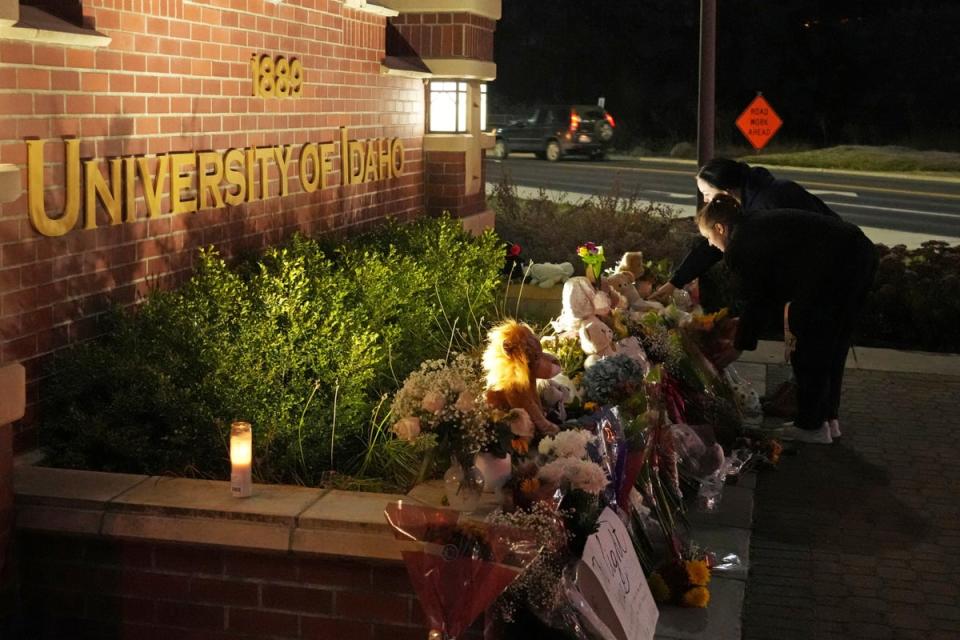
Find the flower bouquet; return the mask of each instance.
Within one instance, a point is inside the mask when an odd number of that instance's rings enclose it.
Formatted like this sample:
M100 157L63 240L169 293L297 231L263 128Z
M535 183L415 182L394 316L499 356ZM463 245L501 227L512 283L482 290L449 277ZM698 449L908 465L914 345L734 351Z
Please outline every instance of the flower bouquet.
M648 583L655 600L662 604L672 604L685 607L704 608L709 604L710 594L708 587L711 577L711 570L708 560L703 554L688 554L686 558L681 555L663 564L648 577Z
M602 266L605 260L603 247L592 242L588 242L578 247L577 252L585 264L585 273L587 278L595 287L599 288L601 280Z
M386 505L385 516L397 539L406 542L402 555L414 589L429 622L431 639L455 640L502 593L539 554L541 544L529 530L463 519L458 511L413 505L402 500Z

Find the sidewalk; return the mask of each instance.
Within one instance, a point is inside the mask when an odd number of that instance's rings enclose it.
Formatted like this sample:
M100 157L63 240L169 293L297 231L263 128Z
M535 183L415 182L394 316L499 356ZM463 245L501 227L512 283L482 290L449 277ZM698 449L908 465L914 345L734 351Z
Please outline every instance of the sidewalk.
M747 547L741 558L749 572L717 574L710 585L714 598L707 611L663 610L657 638L688 640L828 640L893 639L954 640L960 637L960 508L960 441L956 432L960 410L960 356L861 348L848 361L842 408L843 438L832 446L796 445L785 451L778 468L745 478L748 482L726 489L720 515L694 515L694 539L720 553ZM790 372L782 362L782 344L766 342L735 366L759 389L773 390Z

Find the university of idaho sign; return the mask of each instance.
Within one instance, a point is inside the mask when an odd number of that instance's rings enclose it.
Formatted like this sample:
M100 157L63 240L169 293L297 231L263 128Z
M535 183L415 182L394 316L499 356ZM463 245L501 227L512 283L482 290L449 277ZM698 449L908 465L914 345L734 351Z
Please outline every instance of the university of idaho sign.
M147 219L236 205L288 194L290 190L290 162L296 152L299 161L297 175L302 190L309 193L325 188L386 180L402 175L404 168L404 148L401 139L349 140L348 128L341 127L339 149L334 142L302 144L297 151L294 145L236 148L225 151L175 152L148 157L140 156L107 158L109 177L104 177L99 159L80 160L80 139L63 139L64 155L65 200L63 211L57 218L48 215L44 202L44 140L28 140L28 214L34 229L46 237L62 236L75 229L83 213L83 229L95 229L97 225L97 202L101 203L111 225L137 221L137 188L139 184L145 203ZM276 165L279 179L275 194L268 191L270 164ZM333 184L334 164L339 150L340 174L337 182ZM167 207L162 211L163 195L169 195ZM81 206L81 170L83 174L83 201Z

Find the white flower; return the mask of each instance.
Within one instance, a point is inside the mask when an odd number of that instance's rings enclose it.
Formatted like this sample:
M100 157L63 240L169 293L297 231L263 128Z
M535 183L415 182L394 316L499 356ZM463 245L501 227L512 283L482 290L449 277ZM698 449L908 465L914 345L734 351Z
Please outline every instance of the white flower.
M607 476L603 469L598 465L590 461L584 460L580 460L568 459L567 472L567 478L572 488L576 488L588 493L595 494L599 494L606 486L608 481Z
M421 433L421 427L419 418L413 417L406 417L396 422L390 430L394 433L402 440L411 441L415 439Z
M561 432L555 436L552 448L552 453L559 458L568 457L581 459L587 457L587 444L594 439L593 435L587 430L575 429Z
M455 408L458 412L466 414L474 410L475 406L475 400L472 394L468 391L462 391L459 395L455 404Z
M445 406L445 399L444 395L436 391L431 390L425 394L421 402L421 406L424 410L434 414L439 414Z

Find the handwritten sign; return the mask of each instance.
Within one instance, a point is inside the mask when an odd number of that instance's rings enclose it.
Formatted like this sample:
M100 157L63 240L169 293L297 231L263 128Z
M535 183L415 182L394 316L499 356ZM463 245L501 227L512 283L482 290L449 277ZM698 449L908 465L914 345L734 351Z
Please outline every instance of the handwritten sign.
M614 511L607 507L598 520L598 531L588 538L582 558L579 585L584 596L617 640L641 640L654 638L658 616L658 611L627 530Z

